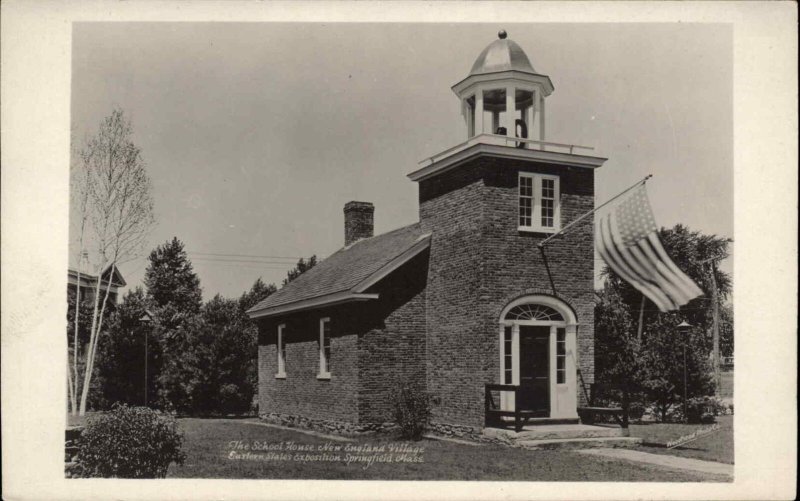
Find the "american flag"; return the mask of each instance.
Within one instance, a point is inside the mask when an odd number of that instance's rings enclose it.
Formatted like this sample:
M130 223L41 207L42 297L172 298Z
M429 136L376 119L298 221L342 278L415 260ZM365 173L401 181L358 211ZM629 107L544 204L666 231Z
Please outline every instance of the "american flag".
M667 254L660 241L644 183L612 210L598 220L596 235L596 245L601 256L611 269L652 301L663 312L675 310L702 294L702 290L683 272L674 263Z

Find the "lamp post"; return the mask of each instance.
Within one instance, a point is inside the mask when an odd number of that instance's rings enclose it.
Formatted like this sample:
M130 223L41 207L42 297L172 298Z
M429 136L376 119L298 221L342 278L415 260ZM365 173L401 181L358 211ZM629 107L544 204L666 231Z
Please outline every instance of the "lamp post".
M684 391L683 408L684 422L688 423L687 404L687 372L686 351L687 337L692 325L684 320L677 327L678 331L683 339L683 373Z
M152 317L149 311L145 310L145 312L139 320L140 324L145 327L144 337L145 345L144 354L144 406L147 407L148 393L148 349L149 327Z

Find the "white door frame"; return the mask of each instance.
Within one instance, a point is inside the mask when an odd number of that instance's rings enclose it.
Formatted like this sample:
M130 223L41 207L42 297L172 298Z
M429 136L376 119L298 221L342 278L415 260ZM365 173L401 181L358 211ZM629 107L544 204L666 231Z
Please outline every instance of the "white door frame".
M511 366L512 385L520 385L520 369L519 336L520 326L526 325L535 326L549 326L549 352L550 418L577 418L577 322L573 311L563 302L550 296L537 296L519 298L508 305L503 311L500 317L499 340L500 366L500 384L507 384L505 380L505 327L511 327L512 368ZM551 307L561 314L564 320L504 320L507 314L512 308L522 304L537 304ZM557 332L559 328L565 328L565 383L557 384L557 361L556 350ZM514 393L503 391L501 395L501 410L514 410Z

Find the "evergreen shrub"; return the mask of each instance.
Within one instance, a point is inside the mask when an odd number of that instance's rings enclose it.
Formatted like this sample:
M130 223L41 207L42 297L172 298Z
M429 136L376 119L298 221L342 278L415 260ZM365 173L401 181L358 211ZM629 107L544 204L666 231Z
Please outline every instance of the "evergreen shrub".
M145 407L131 407L124 404L116 404L111 411L90 419L80 439L80 448L77 458L79 476L86 477L147 478L165 478L170 463L183 464L186 456L181 450L183 438L173 417Z
M429 394L418 386L412 385L403 385L396 388L392 394L392 400L394 408L394 417L400 431L401 438L413 440L420 440L429 422L431 413L430 397Z

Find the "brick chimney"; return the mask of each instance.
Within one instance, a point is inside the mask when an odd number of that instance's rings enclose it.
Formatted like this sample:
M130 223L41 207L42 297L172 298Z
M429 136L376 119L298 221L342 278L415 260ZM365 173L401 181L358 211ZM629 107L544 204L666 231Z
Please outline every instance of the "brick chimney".
M368 202L350 201L344 205L345 231L345 247L361 239L372 237L374 224L373 219L374 209L374 205Z

